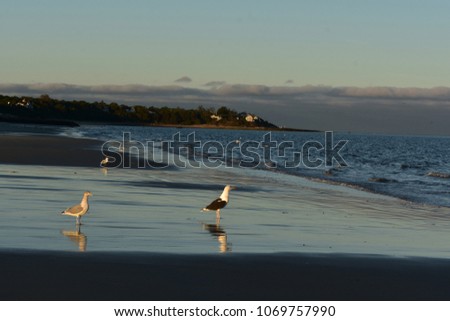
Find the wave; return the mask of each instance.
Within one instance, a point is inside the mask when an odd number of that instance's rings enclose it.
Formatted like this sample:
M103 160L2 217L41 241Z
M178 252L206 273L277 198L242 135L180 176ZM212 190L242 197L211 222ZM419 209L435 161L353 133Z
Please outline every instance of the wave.
M429 172L425 175L427 176L441 178L450 178L450 174L449 173L445 173L430 171L432 172Z

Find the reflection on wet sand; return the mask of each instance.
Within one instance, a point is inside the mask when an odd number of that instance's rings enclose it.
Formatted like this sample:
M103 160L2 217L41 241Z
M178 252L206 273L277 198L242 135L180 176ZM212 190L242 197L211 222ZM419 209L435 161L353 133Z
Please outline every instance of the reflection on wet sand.
M227 235L225 231L220 225L220 220L219 220L214 224L208 224L202 223L202 228L207 231L216 238L219 243L219 249L220 253L231 252L231 243L227 243Z
M77 225L77 229L75 230L61 230L61 234L62 234L67 237L78 246L79 250L79 251L84 252L86 251L87 245L87 236L83 233L81 231L80 225Z
M103 167L101 168L100 169L100 170L104 176L107 176L108 174L108 168Z

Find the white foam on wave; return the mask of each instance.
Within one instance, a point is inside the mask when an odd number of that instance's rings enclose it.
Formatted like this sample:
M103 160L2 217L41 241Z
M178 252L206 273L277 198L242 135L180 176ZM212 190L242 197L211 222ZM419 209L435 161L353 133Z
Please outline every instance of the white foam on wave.
M448 173L436 172L430 171L432 172L428 172L426 175L431 177L444 178L450 178L450 174Z

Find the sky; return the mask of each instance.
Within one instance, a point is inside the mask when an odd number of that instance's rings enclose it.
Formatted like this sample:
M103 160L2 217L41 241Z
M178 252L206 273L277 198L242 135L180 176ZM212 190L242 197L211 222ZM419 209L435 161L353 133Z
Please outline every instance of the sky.
M355 0L326 1L322 0L247 1L111 0L68 1L64 0L3 0L0 4L0 94L33 95L48 94L55 98L115 101L120 103L164 106L195 107L199 105L218 107L225 105L236 110L252 112L281 126L312 129L412 134L450 135L450 127L446 123L450 116L450 2L442 0L417 1Z

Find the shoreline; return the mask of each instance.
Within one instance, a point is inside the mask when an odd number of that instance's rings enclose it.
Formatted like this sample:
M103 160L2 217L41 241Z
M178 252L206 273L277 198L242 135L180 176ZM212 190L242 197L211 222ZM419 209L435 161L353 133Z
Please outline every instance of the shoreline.
M105 157L101 149L102 146L105 142L92 138L71 137L56 135L48 133L27 133L22 134L8 133L0 133L0 146L9 152L0 153L0 164L11 165L48 166L77 167L115 168L121 162L110 162L107 166L101 167L99 165L101 160ZM344 183L330 179L296 175L278 171L277 174L285 175L301 179L312 183L330 187L341 187L354 192L361 192L376 196L391 198L396 199L402 202L414 204L418 206L426 206L432 208L448 208L444 206L417 202L411 199L394 196L367 188L356 184ZM150 160L139 159L132 155L126 153L121 156L126 169L142 169L149 170L162 168L171 169L176 169L173 164L169 164L167 160L164 162L157 162ZM113 158L118 155L117 151L113 152L105 151L104 153Z
M204 300L410 300L450 300L450 260L440 259L402 258L380 256L332 255L276 253L271 255L251 254L208 255L102 252L78 253L51 251L14 251L1 250L0 255L3 263L0 267L0 299L5 300Z
M324 132L323 130L311 129L303 129L284 127L248 127L232 126L220 125L204 124L194 125L172 124L166 124L144 123L114 123L84 122L82 121L78 124L85 125L96 125L119 126L133 126L169 128L183 128L206 129L231 130L244 130L267 131L276 131L299 132Z
M104 157L101 148L105 142L92 138L84 138L55 135L48 133L27 133L22 134L8 133L0 133L0 146L9 152L0 153L0 164L11 165L48 166L77 167L89 167L102 168L99 166L100 162ZM294 175L283 172L276 173L301 179L316 184L323 185L329 187L342 187L351 191L367 193L371 195L383 197L393 198L403 202L415 204L419 206L427 206L431 208L437 208L446 207L436 205L419 203L409 199L397 197L387 194L375 191L368 188L353 184L344 183L330 179L318 178L306 176ZM149 160L138 159L134 156L126 153L121 157L128 169L154 169L163 168L174 169L173 165L166 162L160 163ZM107 166L102 167L106 169L118 166L117 162L110 162ZM104 151L109 156L113 158L119 153Z
M78 127L82 124L102 125L111 126L134 126L153 127L184 128L207 129L232 130L246 130L269 131L305 132L323 132L322 130L290 128L286 127L254 127L232 126L223 125L203 124L194 125L174 124L143 123L115 122L106 122L68 121L56 119L32 119L26 118L22 119L10 118L0 116L0 123L4 122L6 123L30 125L45 125L59 127Z
M246 130L269 131L277 131L300 132L323 132L320 130L299 129L293 128L269 127L246 127L232 126L200 125L188 125L166 124L139 124L139 126L159 127L182 128L210 129L227 130Z

